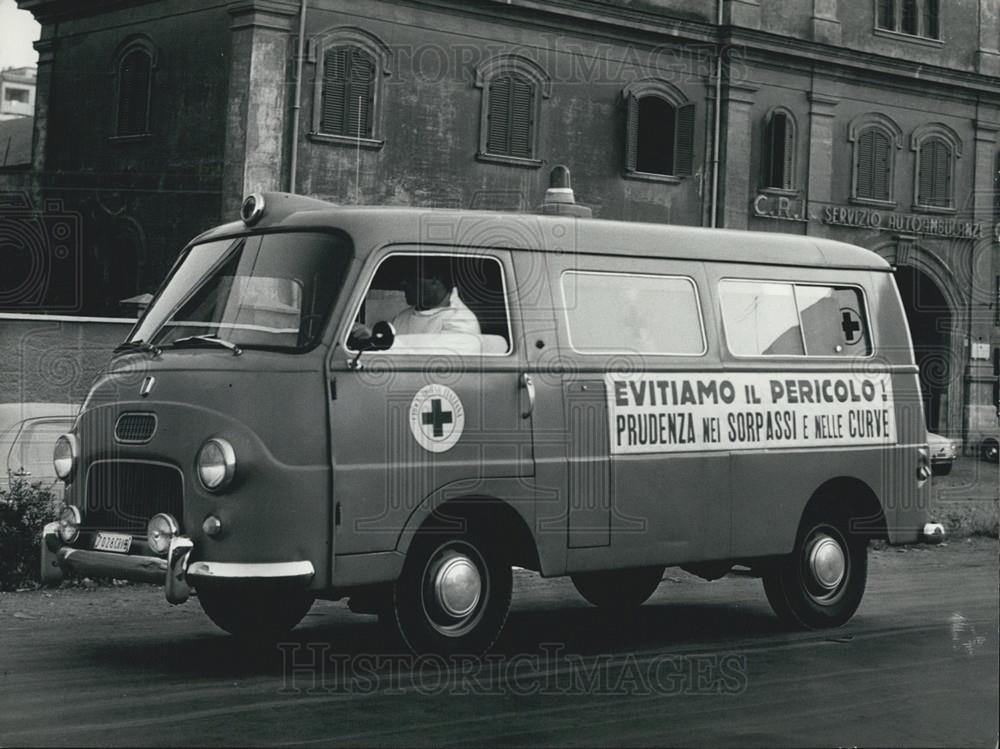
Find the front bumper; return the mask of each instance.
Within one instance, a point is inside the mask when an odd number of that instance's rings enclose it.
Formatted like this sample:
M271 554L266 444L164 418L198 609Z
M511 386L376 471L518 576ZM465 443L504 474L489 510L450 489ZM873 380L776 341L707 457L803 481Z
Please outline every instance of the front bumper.
M307 587L316 573L310 561L244 564L203 561L190 561L193 545L191 540L183 536L174 537L166 557L87 550L65 545L59 535L59 523L50 523L44 527L41 548L41 575L43 584L57 585L68 571L83 576L98 576L163 585L167 601L173 604L185 603L190 594L191 586L196 588L199 580L208 580L241 583L265 582L290 587Z

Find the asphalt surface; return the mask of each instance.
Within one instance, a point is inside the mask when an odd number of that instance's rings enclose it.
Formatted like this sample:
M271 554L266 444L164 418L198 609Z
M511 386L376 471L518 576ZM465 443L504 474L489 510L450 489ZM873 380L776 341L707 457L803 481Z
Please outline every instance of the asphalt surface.
M179 608L166 605L159 589L143 586L0 594L0 745L351 745L996 746L998 731L998 542L980 538L935 548L915 547L872 551L868 593L853 621L838 630L805 633L785 631L771 613L758 580L732 575L711 584L671 569L654 597L639 612L616 618L585 605L567 580L543 580L522 571L516 577L515 604L496 658L449 663L400 656L372 617L352 615L342 603L319 602L283 646L256 652L245 650L213 627L194 600Z

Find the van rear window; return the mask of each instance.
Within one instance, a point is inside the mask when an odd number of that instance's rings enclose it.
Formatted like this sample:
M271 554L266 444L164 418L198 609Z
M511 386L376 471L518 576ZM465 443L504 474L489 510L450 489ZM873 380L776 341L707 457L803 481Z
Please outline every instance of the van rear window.
M561 281L567 324L572 348L582 353L627 353L665 355L702 355L706 349L698 299L694 281L684 277L575 271L566 271Z
M848 357L869 356L872 352L870 333L862 295L858 289L851 287L741 280L725 280L720 283L720 294L728 348L734 354L740 356L781 356Z

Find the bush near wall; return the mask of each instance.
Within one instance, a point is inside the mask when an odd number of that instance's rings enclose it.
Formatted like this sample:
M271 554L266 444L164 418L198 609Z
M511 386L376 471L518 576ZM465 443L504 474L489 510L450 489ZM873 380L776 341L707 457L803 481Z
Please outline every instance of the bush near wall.
M49 488L39 482L31 483L22 478L11 475L8 489L0 489L0 590L14 590L37 582L40 574L40 550L41 532L45 524L58 518L59 503Z

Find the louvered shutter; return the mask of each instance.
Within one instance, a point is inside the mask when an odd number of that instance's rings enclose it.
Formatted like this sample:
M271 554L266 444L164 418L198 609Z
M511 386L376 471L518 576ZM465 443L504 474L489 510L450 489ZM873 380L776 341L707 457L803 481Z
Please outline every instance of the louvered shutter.
M488 118L487 141L486 149L488 153L499 154L507 153L510 132L508 119L509 105L511 94L512 82L510 76L503 76L494 79L490 82L488 90Z
M373 59L361 49L353 48L349 59L348 108L349 116L347 124L347 133L352 137L372 137L372 115L374 104L375 63Z
M938 0L924 0L922 24L922 36L938 39L940 37L939 22L939 9Z
M889 139L882 133L874 132L874 153L873 176L873 197L878 200L889 200L891 193L890 179L891 175L891 152Z
M335 48L327 51L324 57L324 71L322 93L322 113L319 132L337 135L346 135L347 104L348 88L347 78L348 60L348 48Z
M143 51L135 50L124 57L119 72L119 89L117 135L136 135L145 133L148 128L148 113L151 64L150 56Z
M869 130L860 135L857 145L857 157L855 166L856 172L856 196L862 198L874 198L873 190L874 154L875 149L874 145L875 131Z
M881 28L895 30L895 4L896 0L879 0L877 25Z
M629 94L627 102L626 157L627 169L634 172L637 168L638 141L639 125L639 103L636 96Z
M694 104L687 104L677 108L675 138L676 144L674 162L675 168L674 173L679 176L691 175L693 171L694 150L695 110Z
M950 183L950 167L951 153L947 145L937 138L923 142L920 151L918 182L918 203L922 205L944 207L948 207L950 203L951 188Z
M783 171L781 186L788 191L794 188L794 151L795 147L794 136L794 129L787 116L781 115L784 127L783 139L782 166Z
M530 82L514 76L511 85L510 116L510 143L509 154L516 157L528 158L532 157L532 141L534 88Z
M902 0L902 8L900 30L904 33L914 35L918 34L917 22L918 24L918 17L917 0Z

